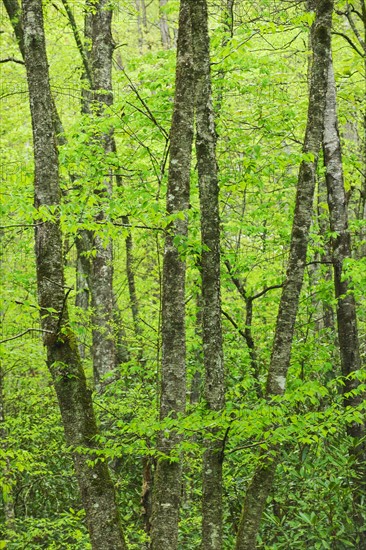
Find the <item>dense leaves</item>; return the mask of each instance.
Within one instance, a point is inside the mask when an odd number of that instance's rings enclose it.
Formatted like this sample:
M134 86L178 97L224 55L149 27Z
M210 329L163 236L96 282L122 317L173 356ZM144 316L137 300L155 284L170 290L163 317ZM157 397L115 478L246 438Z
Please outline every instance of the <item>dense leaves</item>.
M329 256L332 233L329 228L324 169L320 158L310 242L285 396L268 402L263 399L278 306L286 270L298 169L301 162L308 94L309 28L314 18L302 3L234 1L232 34L227 23L226 2L209 2L212 83L216 123L220 194L221 238L221 285L226 394L224 411L208 411L202 397L204 375L200 323L200 220L196 160L192 164L188 236L174 242L186 262L187 414L159 419L161 347L161 297L164 236L168 226L183 215L179 212L167 215L165 200L167 185L170 125L173 107L178 2L170 0L161 8L167 19L173 47L165 50L160 43L159 1L146 3L146 26L137 12L142 3L125 0L113 3L114 64L113 71L114 102L100 117L80 112L82 63L62 2L44 3L51 86L67 139L59 146L62 200L58 210L33 207L33 164L31 126L24 66L10 61L2 63L1 104L1 261L2 300L1 313L0 428L0 548L90 549L83 511L42 344L37 303L33 226L59 217L64 237L65 272L71 326L85 350L83 362L89 387L93 389L91 349L91 312L75 308L76 234L86 229L114 245L114 287L120 315L113 325L128 353L118 367L119 377L107 381L105 393L92 396L100 428L101 451L88 458L109 463L117 490L120 511L130 548L147 548L144 473L148 464L152 474L159 458L167 458L157 447L159 432L175 432L181 436L169 459L183 457L182 500L179 540L181 550L197 549L201 542L201 465L204 441L212 437L223 440L224 504L224 549L233 549L242 503L261 449L281 445L281 458L257 540L259 549L356 549L360 536L352 518L354 488L361 483L353 466L352 441L347 427L365 420L365 405L345 408L336 327L334 294ZM349 21L350 15L361 38L365 30L360 16L363 2L338 1L334 18L333 48L344 175L353 253L343 267L356 301L362 362L365 355L365 95L365 53ZM138 320L134 319L126 270L125 238L131 233L133 240L133 265L138 303ZM2 58L22 59L5 10L1 14ZM97 192L112 171L121 178L110 199ZM106 154L97 138L113 128L117 151ZM78 27L83 35L83 5L69 2ZM366 387L364 371L357 371L357 392L362 397ZM9 504L16 516L13 521L8 514Z

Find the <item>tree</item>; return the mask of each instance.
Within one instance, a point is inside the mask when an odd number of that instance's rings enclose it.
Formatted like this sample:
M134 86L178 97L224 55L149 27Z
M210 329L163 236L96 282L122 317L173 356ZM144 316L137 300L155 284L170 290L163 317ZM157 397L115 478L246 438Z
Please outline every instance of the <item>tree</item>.
M337 323L342 375L344 379L344 403L346 407L359 408L364 399L363 392L359 389L360 383L358 376L361 366L360 348L357 325L356 304L351 283L345 271L345 262L352 257L350 232L348 226L347 200L344 185L341 146L338 127L336 92L332 58L328 72L325 118L324 123L323 151L326 170L327 195L330 221L330 227L332 234L332 261L333 265L335 294L337 301ZM360 512L365 490L364 478L365 448L364 438L365 430L365 423L355 420L348 426L348 434L353 438L354 444L350 451L355 461L355 473L357 481L354 491L355 509L355 522L359 529L359 549L363 548L366 543L366 536L363 518Z
M42 5L38 0L25 0L23 8L24 47L33 129L35 172L34 193L35 206L42 213L50 212L52 217L36 225L35 232L38 298L44 343L47 353L47 362L55 387L63 420L67 442L72 447L75 468L86 513L92 544L94 548L125 548L115 497L114 489L106 464L97 460L93 452L97 447L96 438L97 430L91 398L82 368L74 335L69 326L67 301L69 292L65 286L62 247L62 238L59 220L59 210L60 196L57 147L52 116L52 101L50 88L43 26ZM89 459L86 451L92 451Z
M191 2L192 19L194 62L196 81L195 110L196 114L196 149L199 185L201 224L201 240L202 252L200 260L200 267L202 282L202 290L203 358L205 370L204 397L208 410L218 413L224 408L225 393L224 382L224 367L222 343L220 279L220 235L219 192L216 153L216 132L212 98L207 4L205 0ZM222 478L223 442L213 431L207 439L203 462L202 543L205 550L222 548Z
M114 371L116 367L116 348L113 324L114 298L113 291L113 248L112 241L97 231L90 237L91 250L93 251L88 279L91 292L92 320L93 330L93 345L92 349L93 359L94 376L97 386L100 386L105 375ZM102 1L93 6L90 18L91 38L90 66L92 90L92 97L91 108L97 116L103 117L103 110L113 102L112 87L112 63L113 43L111 31L112 13L108 1ZM103 203L111 199L112 193L112 172L101 181L95 182L95 192L100 202L99 211L96 216L96 222L103 223L106 219ZM101 133L95 140L107 156L115 150L112 128Z
M311 70L309 30L315 16L304 3L224 0L210 3L186 1L198 20L185 37L185 48L184 85L197 89L185 98L182 120L176 116L174 100L176 54L173 42L179 2L145 1L147 21L140 50L136 21L136 0L122 0L113 4L113 15L100 13L102 4L70 4L65 0L43 3L54 130L58 145L58 202L50 211L33 206L33 149L24 62L15 33L22 34L17 2L5 0L11 14L12 26L5 10L0 15L1 113L2 117L0 183L2 193L0 231L2 249L0 327L1 380L0 517L0 546L85 550L91 548L84 507L71 455L83 456L94 474L98 462L110 465L126 542L132 548L151 548L151 538L170 541L152 544L186 549L235 547L243 499L252 478L262 474L273 455L276 469L257 533L256 546L287 550L291 548L356 547L362 543L364 511L363 458L364 387L365 261L363 257L363 119L364 91L362 46L349 21L363 40L362 1L336 4L332 49L336 84L339 137L333 129L329 147L328 177L337 178L342 166L343 184L330 182L338 200L327 204L325 165L317 163L314 206L306 191L309 226L302 284L292 335L293 303L291 298L279 311L290 318L287 339L292 341L285 391L273 396L265 393L281 292L287 293L298 273L288 260L299 167L302 161L315 172L312 155L303 151ZM39 317L33 229L58 223L62 239L63 297L67 319L61 336L70 335L81 352L87 387L95 388L92 353L92 289L88 284L92 267L113 241L113 253L104 271L113 282L112 309L97 312L107 327L98 329L98 336L115 340L116 377L107 375L92 396L96 425L101 426L90 447L65 437L54 384L45 360L44 333ZM172 169L194 108L196 117L189 131L198 137L190 168ZM214 383L221 336L225 367L222 394ZM92 45L96 67L107 68L114 90L92 73ZM167 17L172 48L162 46L160 14ZM183 176L190 183L189 196L173 192ZM335 298L332 276L332 255L341 289ZM113 47L95 47L99 40L104 43L112 25ZM154 473L156 478L152 537L150 520ZM337 307L346 310L347 320L331 320ZM215 330L202 332L203 318L215 321ZM254 521L259 494L252 486ZM169 173L170 127L173 146ZM210 459L217 474L205 470ZM60 316L51 310L48 314L56 323ZM337 157L337 137L344 154ZM342 330L343 359L337 325ZM70 377L67 388L77 383Z
M173 116L170 134L170 154L166 209L168 215L172 220L166 229L164 256L162 290L162 354L160 408L160 418L163 422L179 418L185 413L186 401L186 366L185 315L185 285L186 267L184 254L188 228L188 214L190 194L190 173L193 130L194 84L191 20L191 7L189 1L183 0L180 6L175 90ZM163 455L158 461L154 482L154 490L152 516L152 549L157 550L164 547L177 548L179 509L181 490L181 461L179 447L182 436L172 428L163 428L159 435L158 450Z
M276 396L281 396L285 393L286 379L289 366L296 317L306 261L307 248L312 215L316 168L323 133L328 71L331 42L330 37L333 3L327 0L320 0L315 3L316 15L312 28L313 61L311 66L308 117L303 149L304 157L300 167L288 265L278 313L270 365L267 380L266 397L269 401ZM278 459L278 449L273 447L263 451L246 494L236 542L236 550L252 550L256 545L256 538L263 510L272 485Z
M168 0L159 0L159 5L160 17L159 24L161 36L161 41L164 48L169 49L171 46L171 39L170 34L167 17L164 10L166 5L168 4Z

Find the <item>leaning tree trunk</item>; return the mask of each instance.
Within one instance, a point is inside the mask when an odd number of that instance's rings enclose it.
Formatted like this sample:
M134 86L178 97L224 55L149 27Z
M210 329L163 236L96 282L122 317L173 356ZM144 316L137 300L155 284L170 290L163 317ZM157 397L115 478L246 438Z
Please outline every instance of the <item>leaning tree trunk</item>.
M196 76L196 149L198 172L201 219L201 240L202 244L201 265L202 288L203 358L205 372L204 397L208 411L218 412L223 409L225 396L224 385L224 367L222 341L220 282L220 237L219 192L216 156L216 135L212 102L210 59L210 49L208 29L208 17L206 0L191 0L193 45ZM212 434L206 439L203 463L202 534L202 550L222 550L222 441Z
M312 216L316 169L323 133L328 71L331 45L331 26L333 6L333 0L317 0L315 4L316 8L316 16L312 28L313 61L311 67L308 115L303 151L305 157L300 167L287 273L281 297L266 388L266 397L270 400L272 396L280 396L284 394L287 374L289 368L294 328L305 267L309 232ZM266 501L272 487L278 456L278 448L272 448L267 451L262 451L251 482L247 491L237 533L236 550L254 550L256 546L256 538Z
M65 286L63 265L62 240L59 218L60 195L57 148L52 115L52 101L50 89L43 24L42 5L40 0L23 0L23 18L25 61L27 73L32 121L35 169L35 208L53 212L53 219L36 225L35 236L38 299L44 343L47 351L47 364L53 380L59 404L67 443L72 448L75 468L93 549L125 550L126 546L124 540L115 499L115 491L105 462L98 461L91 465L89 461L97 458L92 454L97 445L96 440L97 428L92 405L91 394L86 385L76 342L68 321L68 293Z
M332 61L329 68L323 143L324 161L326 168L326 177L331 233L336 236L332 238L334 282L337 302L337 322L342 374L344 378L344 405L356 408L364 401L364 395L357 389L360 383L358 379L352 375L361 368L361 359L357 326L356 305L349 278L345 277L344 268L345 259L352 257L350 233L348 227L347 203L343 177L342 155L338 127L336 100L336 91ZM361 509L362 503L365 496L366 481L365 460L365 427L364 423L354 422L348 426L348 432L354 442L351 452L355 460L354 474L356 478L354 493L354 518L360 539L358 548L362 549L366 547L366 529Z
M160 419L184 414L186 401L186 375L185 356L186 352L185 331L185 283L186 263L183 254L188 228L187 216L189 205L191 155L193 135L194 82L190 8L190 0L182 0L180 6L177 53L176 82L173 115L170 136L171 143L167 195L167 215L178 214L166 231L163 270L162 309L162 349ZM170 460L169 456L182 439L176 432L164 430L160 433L157 450L167 456L158 460L154 483L151 536L153 550L176 549L178 542L178 526L181 489L181 459Z

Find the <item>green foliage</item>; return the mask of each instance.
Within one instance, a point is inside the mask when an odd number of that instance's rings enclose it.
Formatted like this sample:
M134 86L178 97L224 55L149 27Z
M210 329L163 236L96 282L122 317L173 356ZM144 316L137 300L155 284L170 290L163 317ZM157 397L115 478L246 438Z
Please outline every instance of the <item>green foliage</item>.
M20 64L3 63L0 97L3 125L1 135L1 266L2 294L1 319L1 368L4 420L1 424L0 471L0 546L14 550L26 548L90 549L84 517L50 377L46 368L39 323L33 241L33 225L59 217L65 238L66 285L75 288L76 264L75 237L82 229L114 242L115 292L122 320L114 323L130 356L119 367L119 379L110 378L104 393L93 397L101 433L98 450L79 448L92 461L108 461L116 484L121 515L131 549L143 549L148 540L141 508L142 476L147 462L153 475L157 458L175 460L182 455L184 464L179 549L197 550L201 539L201 465L203 440L213 433L224 440L224 549L233 549L242 502L260 451L279 444L282 453L273 491L266 506L257 548L279 550L312 548L341 550L356 547L358 532L351 519L354 489L360 481L354 474L347 425L365 420L365 409L344 409L341 394L343 388L334 322L335 300L329 263L322 263L328 252L331 238L321 162L318 168L318 192L308 253L308 265L300 305L285 398L267 402L261 398L265 385L281 288L285 277L298 167L304 156L302 149L307 103L308 28L314 16L298 5L268 1L235 3L234 33L231 38L217 3L210 2L213 90L216 115L222 233L222 310L227 392L224 412L207 411L202 398L203 371L199 303L200 218L195 159L192 164L190 211L167 216L165 197L168 167L169 133L174 94L175 51L160 48L158 2L148 3L148 24L142 45L138 44L135 2L122 0L114 5L115 62L113 75L114 103L101 117L80 114L81 61L60 2L45 4L46 32L52 87L68 141L59 147L62 199L59 210L43 209L36 211L33 205L33 170L31 130L24 69ZM354 255L344 266L357 302L360 337L365 355L365 222L362 210L364 159L364 84L362 58L338 35L333 36L345 178ZM176 237L174 244L187 263L187 416L160 420L158 415L161 349L161 288L164 236L171 223L188 216L189 237ZM75 291L69 293L70 324L85 352L83 360L89 384L92 388L91 314L73 306ZM133 240L133 264L139 308L138 327L133 318L126 271L125 239L130 234ZM155 451L159 431L183 433L183 442L168 456ZM6 14L2 12L1 47L9 56L20 57ZM118 151L106 155L96 137L113 129ZM177 24L178 2L171 0L164 7L172 37ZM16 523L6 526L5 505L13 497ZM111 201L103 190L113 171L119 174L118 185L115 177ZM71 5L79 28L83 28L83 6L77 3ZM252 299L253 319L247 326L247 300ZM344 21L335 13L335 30L342 32ZM364 373L359 373L359 392L365 392ZM333 311L333 322L325 327L325 316ZM248 348L248 329L255 347ZM103 224L96 220L103 211Z

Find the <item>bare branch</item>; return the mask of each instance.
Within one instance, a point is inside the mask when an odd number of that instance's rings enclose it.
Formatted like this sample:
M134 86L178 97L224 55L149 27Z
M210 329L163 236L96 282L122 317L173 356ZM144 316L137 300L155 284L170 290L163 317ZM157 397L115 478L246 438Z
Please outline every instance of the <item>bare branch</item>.
M110 223L115 226L120 227L132 228L135 229L135 228L140 229L145 229L157 231L164 231L164 228L158 227L141 225L137 225L129 223L123 223L111 221L112 222L101 221L97 221L98 224L103 225Z
M228 451L226 451L226 454L230 454L238 451L241 450L252 448L259 446L264 443L268 442L268 440L264 440L258 442L237 447Z
M166 139L169 139L169 135L165 129L160 124L157 120L147 104L144 99L140 95L138 90L135 86L123 67L122 68L118 62L116 62L119 68L123 72L129 83L131 89L145 109L146 111L146 115L159 129L162 133ZM136 106L134 107L139 110Z
M244 287L240 280L236 277L234 275L232 271L232 268L230 263L229 260L225 260L225 262L224 262L232 281L240 294L245 301L246 302L248 298Z
M37 224L18 224L6 225L2 225L0 226L0 230L5 230L17 228L34 228L44 224L46 222L41 222Z

